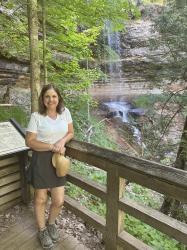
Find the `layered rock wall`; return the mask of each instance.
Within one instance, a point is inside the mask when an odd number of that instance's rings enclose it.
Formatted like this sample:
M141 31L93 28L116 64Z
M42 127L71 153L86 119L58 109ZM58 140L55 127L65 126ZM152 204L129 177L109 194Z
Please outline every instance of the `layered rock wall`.
M4 58L0 58L0 103L8 103L16 105L21 105L27 108L29 108L30 104L30 91L29 87L30 87L29 66L27 62L21 62L14 60Z

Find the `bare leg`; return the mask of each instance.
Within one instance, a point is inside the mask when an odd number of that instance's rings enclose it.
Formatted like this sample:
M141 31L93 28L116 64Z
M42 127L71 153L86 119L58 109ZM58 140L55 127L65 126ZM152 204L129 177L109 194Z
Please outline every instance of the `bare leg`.
M55 220L59 213L63 205L64 201L64 186L60 186L62 187L56 187L51 189L51 199L52 203L50 209L49 217L48 222L50 224L54 224L55 222Z
M45 212L47 201L47 189L35 189L34 202L34 206L36 222L39 229L40 230L44 228L45 228Z

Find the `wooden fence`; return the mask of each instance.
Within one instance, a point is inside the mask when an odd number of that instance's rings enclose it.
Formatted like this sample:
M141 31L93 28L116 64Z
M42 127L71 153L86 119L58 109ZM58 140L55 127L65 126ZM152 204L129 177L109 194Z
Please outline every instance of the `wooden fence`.
M69 182L77 186L98 197L106 203L106 214L105 218L95 214L82 205L77 201L67 196L65 198L65 205L66 207L103 233L106 250L126 249L124 250L133 249L146 250L152 248L133 236L126 232L123 227L124 221L124 213L127 213L177 240L182 243L187 245L187 225L169 217L149 207L147 207L129 199L123 198L123 193L125 190L125 179L172 197L183 202L187 202L187 172L142 159L128 156L128 155L101 148L94 145L73 140L67 146L67 155L76 160L89 164L106 171L107 175L107 185L104 186L87 179L79 174L71 172L67 177ZM18 155L14 155L0 161L0 210L18 202L22 199L27 202L29 197L28 190L24 177L25 165L27 161L25 152Z
M30 198L29 189L25 179L25 168L26 162L28 162L27 152L18 152L20 153L16 153L1 157L0 162L0 211L6 210L8 208L19 203L21 201L27 203Z
M68 144L66 154L75 159L89 164L106 171L107 173L107 183L106 187L85 178L76 173L71 172L68 176L68 181L75 185L100 198L106 203L106 218L97 215L89 210L73 199L67 196L65 198L65 206L79 216L102 232L104 238L106 250L127 249L139 249L143 250L152 249L152 248L128 233L123 229L124 219L124 212L142 221L182 243L187 245L187 225L165 215L158 211L140 204L134 201L122 197L125 190L125 183L124 178L166 195L173 197L183 202L187 202L187 172L146 160L133 157L120 153L98 147L94 145L83 142L79 142L74 140Z
M23 149L18 146L20 145L16 145L19 147L15 148L16 149L9 150L4 154L0 156L0 211L2 211L22 201L26 203L27 203L30 198L29 186L26 182L25 173L25 168L28 163L28 148ZM21 126L13 119L9 120L16 129L23 137L25 136L25 132ZM2 146L6 147L6 142L5 144L2 140ZM5 104L5 106L11 106L11 104ZM13 141L16 138L12 138ZM23 141L24 143L24 138Z

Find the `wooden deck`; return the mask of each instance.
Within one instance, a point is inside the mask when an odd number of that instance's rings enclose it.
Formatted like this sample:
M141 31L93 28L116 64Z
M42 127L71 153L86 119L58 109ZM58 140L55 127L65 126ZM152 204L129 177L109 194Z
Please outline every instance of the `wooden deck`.
M42 250L42 248L39 241L37 237L37 229L35 224L33 215L31 211L26 211L28 212L24 212L24 213L15 225L11 227L2 234L1 233L0 240L0 249L3 250ZM53 250L89 250L85 246L80 243L76 238L65 233L63 229L60 231L61 235L61 240L57 243L56 243L52 249Z

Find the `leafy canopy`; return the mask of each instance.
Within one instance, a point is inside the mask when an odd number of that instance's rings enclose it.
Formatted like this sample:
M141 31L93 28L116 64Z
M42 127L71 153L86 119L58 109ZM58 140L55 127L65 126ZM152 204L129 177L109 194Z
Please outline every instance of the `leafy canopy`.
M127 0L119 0L117 1L107 0L46 0L46 19L47 41L47 55L46 55L48 70L48 81L51 81L60 86L61 90L66 92L69 101L73 103L72 98L79 98L82 94L85 101L85 92L92 82L98 78L102 72L98 71L93 52L93 47L97 47L97 38L101 33L107 20L112 21L114 30L121 29L124 27L124 20L129 18L129 9L131 14L136 15L138 10ZM2 32L0 34L0 42L1 54L6 57L14 57L24 61L29 61L29 46L27 20L27 8L26 1L16 0L10 0L6 1L2 1L3 12L0 16L0 28ZM38 0L39 34L39 43L41 63L42 64L42 7L42 2Z

